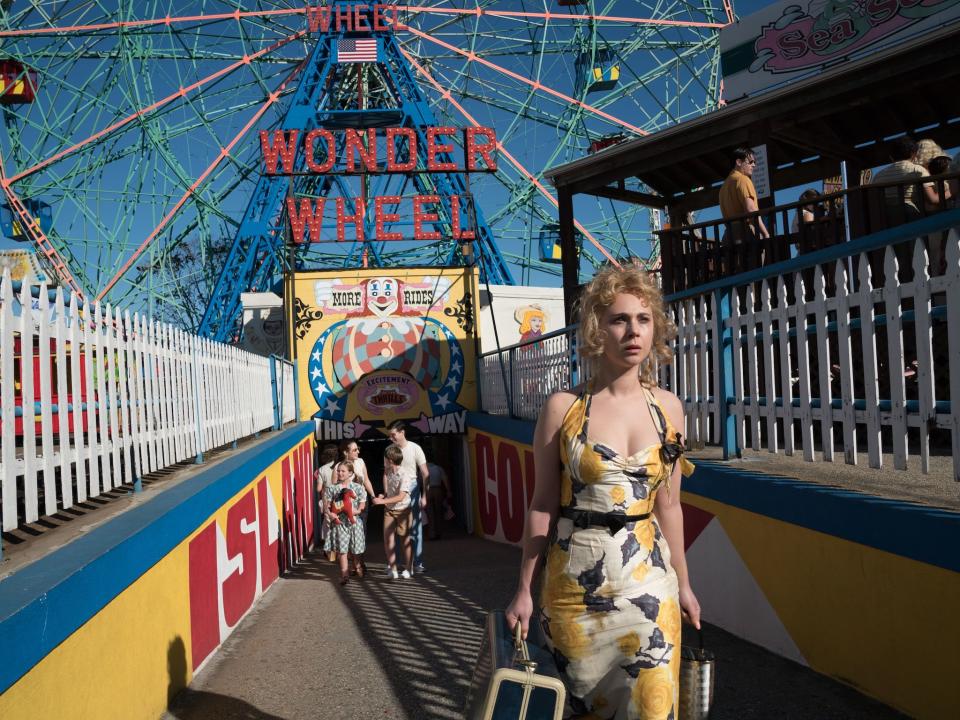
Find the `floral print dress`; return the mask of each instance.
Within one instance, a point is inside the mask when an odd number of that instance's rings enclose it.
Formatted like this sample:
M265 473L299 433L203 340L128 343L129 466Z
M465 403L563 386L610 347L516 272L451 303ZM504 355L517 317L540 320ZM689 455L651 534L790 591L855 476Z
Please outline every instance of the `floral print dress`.
M671 565L669 548L654 515L646 519L627 523L614 534L604 526L576 527L571 519L560 516L548 550L541 596L543 630L567 686L570 712L592 718L677 720L681 617L676 574ZM656 493L668 483L676 459L687 476L694 466L682 456L680 437L650 391L644 392L662 441L626 458L588 436L591 389L589 385L568 411L560 431L562 471L560 480L561 506L596 512L641 515L653 512Z
M365 533L364 524L358 509L361 503L365 503L368 495L360 482L352 481L346 485L336 484L328 484L324 486L323 500L327 508L331 502L339 502L343 493L348 489L353 490L357 497L353 501L355 524L350 523L345 513L339 513L340 525L331 521L328 525L328 530L324 543L324 552L330 552L360 554L365 552Z

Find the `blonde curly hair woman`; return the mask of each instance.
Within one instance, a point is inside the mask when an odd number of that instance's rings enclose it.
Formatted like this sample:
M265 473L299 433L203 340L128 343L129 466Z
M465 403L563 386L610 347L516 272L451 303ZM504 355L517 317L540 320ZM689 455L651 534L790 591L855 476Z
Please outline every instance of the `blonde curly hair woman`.
M531 589L539 560L546 553L539 620L566 684L572 714L601 718L664 719L677 716L681 613L699 628L700 607L688 579L683 542L683 520L679 502L681 477L694 469L682 452L683 407L673 394L656 386L655 366L672 360L668 342L676 330L665 314L663 299L653 279L639 267L602 269L585 289L580 301L581 352L595 359L594 374L590 382L549 396L539 417L534 438L536 484L526 525L518 589L505 614L511 627L519 622L525 636L534 609Z

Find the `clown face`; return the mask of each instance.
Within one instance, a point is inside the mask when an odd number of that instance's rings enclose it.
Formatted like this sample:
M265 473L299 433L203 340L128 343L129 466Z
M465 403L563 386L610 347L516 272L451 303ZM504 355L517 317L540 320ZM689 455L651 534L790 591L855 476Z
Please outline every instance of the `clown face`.
M368 280L365 290L365 305L368 312L377 317L385 317L393 314L399 309L400 299L400 284L396 279L387 277L381 277Z

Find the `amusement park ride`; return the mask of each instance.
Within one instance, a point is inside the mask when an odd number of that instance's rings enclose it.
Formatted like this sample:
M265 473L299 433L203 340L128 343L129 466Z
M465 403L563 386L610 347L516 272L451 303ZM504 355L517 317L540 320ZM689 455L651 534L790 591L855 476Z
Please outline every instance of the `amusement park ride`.
M475 263L490 284L545 284L559 272L556 198L540 178L551 167L711 110L719 101L717 33L734 15L726 0L489 2L445 0L427 5L275 2L268 6L222 0L167 0L167 7L124 0L94 4L14 0L0 4L0 154L3 192L0 229L11 240L31 240L61 282L92 298L141 308L221 341L236 336L241 292L272 289L286 269L417 266ZM601 200L577 210L581 264L587 271L611 258L638 257L652 266L659 256L646 209ZM442 163L473 156L468 146L473 140L493 146L478 175ZM334 140L303 150L310 134ZM412 207L416 197L437 198L432 205ZM384 171L387 153L393 153L394 172Z

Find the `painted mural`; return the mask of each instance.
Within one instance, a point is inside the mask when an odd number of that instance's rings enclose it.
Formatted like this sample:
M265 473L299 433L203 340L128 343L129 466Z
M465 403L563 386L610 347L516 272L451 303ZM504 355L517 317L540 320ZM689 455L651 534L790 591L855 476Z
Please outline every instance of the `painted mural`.
M466 411L474 408L476 395L475 367L476 333L474 310L477 306L475 270L467 268L373 269L300 273L295 278L294 330L299 368L302 419L314 419L320 438L330 440L381 437L392 421L401 419L425 433L464 433Z

